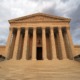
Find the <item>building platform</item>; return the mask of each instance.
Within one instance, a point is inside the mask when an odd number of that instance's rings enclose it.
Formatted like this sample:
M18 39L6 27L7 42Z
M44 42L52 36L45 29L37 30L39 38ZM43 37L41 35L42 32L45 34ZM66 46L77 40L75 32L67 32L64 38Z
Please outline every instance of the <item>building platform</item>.
M0 62L0 80L80 80L80 62L72 60L65 59L63 60L43 60L45 61L41 60L42 61L38 60L40 61L32 60L29 61L25 60L7 60Z

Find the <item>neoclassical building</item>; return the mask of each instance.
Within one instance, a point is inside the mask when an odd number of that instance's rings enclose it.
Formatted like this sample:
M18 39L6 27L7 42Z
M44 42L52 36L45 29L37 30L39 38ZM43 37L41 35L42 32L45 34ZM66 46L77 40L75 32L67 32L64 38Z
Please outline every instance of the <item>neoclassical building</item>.
M9 21L10 26L9 31L9 35L8 37L6 46L0 46L0 80L38 80L80 80L80 55L79 57L80 51L80 45L74 45L72 39L70 32L70 21L72 21L68 18L61 17L55 16L50 15L41 13L37 13L35 14L29 15L22 17L10 20ZM3 55L1 58L1 54ZM6 56L6 59L2 59L5 58Z
M71 19L62 17L54 16L50 15L41 13L38 13L34 14L18 18L10 20L9 21L10 25L9 34L8 38L5 52L6 56L6 57L9 61L10 59L17 60L23 60L21 59L26 60L52 60L56 59L60 60L67 59L73 60L74 54L75 56L75 51L70 32L70 20Z

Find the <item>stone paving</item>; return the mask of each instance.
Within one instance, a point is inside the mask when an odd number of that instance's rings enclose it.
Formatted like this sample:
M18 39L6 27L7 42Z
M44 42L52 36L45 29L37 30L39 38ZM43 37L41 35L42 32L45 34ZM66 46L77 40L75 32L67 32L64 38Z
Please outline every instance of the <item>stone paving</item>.
M47 60L45 61L32 61L14 60L16 61L12 60L10 60L6 61L0 62L0 80L80 80L80 62L79 62L72 60L56 60L50 61L52 60L48 61Z

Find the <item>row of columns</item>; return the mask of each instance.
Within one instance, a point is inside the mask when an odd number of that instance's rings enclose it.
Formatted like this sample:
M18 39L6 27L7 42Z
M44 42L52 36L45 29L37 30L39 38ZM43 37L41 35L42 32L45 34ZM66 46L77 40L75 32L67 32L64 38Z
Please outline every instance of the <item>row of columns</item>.
M50 34L51 46L52 50L51 48L52 52L52 57L55 59L57 59L56 45L54 36L54 32L53 28L50 28ZM60 41L61 49L63 57L63 59L67 59L67 57L65 47L64 41L62 33L61 27L58 28L58 32L59 36L58 34ZM46 35L45 28L42 28L42 43L43 51L42 49L43 53L43 60L46 60L47 59L47 55L46 42ZM23 59L25 60L26 59L27 51L28 47L27 49L28 42L27 44L28 38L28 28L26 28L25 31L24 41L23 45L22 58ZM13 55L12 59L16 59L17 53L18 55L18 50L20 37L20 33L21 29L18 29L17 31L17 35L16 36L14 48ZM36 28L33 28L33 35L32 50L32 60L36 60L36 44L37 46L36 41ZM13 34L13 29L11 28L10 30L8 39L6 48L6 52L7 56L6 54L7 60L9 58L9 54L11 42L12 32ZM69 28L66 29L66 30L68 37L71 50L71 56L73 60L73 58L74 49L71 37Z

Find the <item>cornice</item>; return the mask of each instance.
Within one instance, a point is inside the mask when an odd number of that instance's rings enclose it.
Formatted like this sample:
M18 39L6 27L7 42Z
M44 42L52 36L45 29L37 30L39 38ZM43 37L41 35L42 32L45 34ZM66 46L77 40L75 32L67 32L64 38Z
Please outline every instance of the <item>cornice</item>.
M71 21L65 20L61 21L59 20L55 20L53 21L10 21L10 23L33 23L44 22L68 22L69 23Z
M40 13L36 13L36 14L29 15L17 18L9 20L10 23L13 22L20 20L28 19L29 18L36 16L43 16L51 18L60 19L59 22L61 20L70 22L71 19L58 16L49 15L49 14ZM23 21L21 21L21 22L22 22Z

